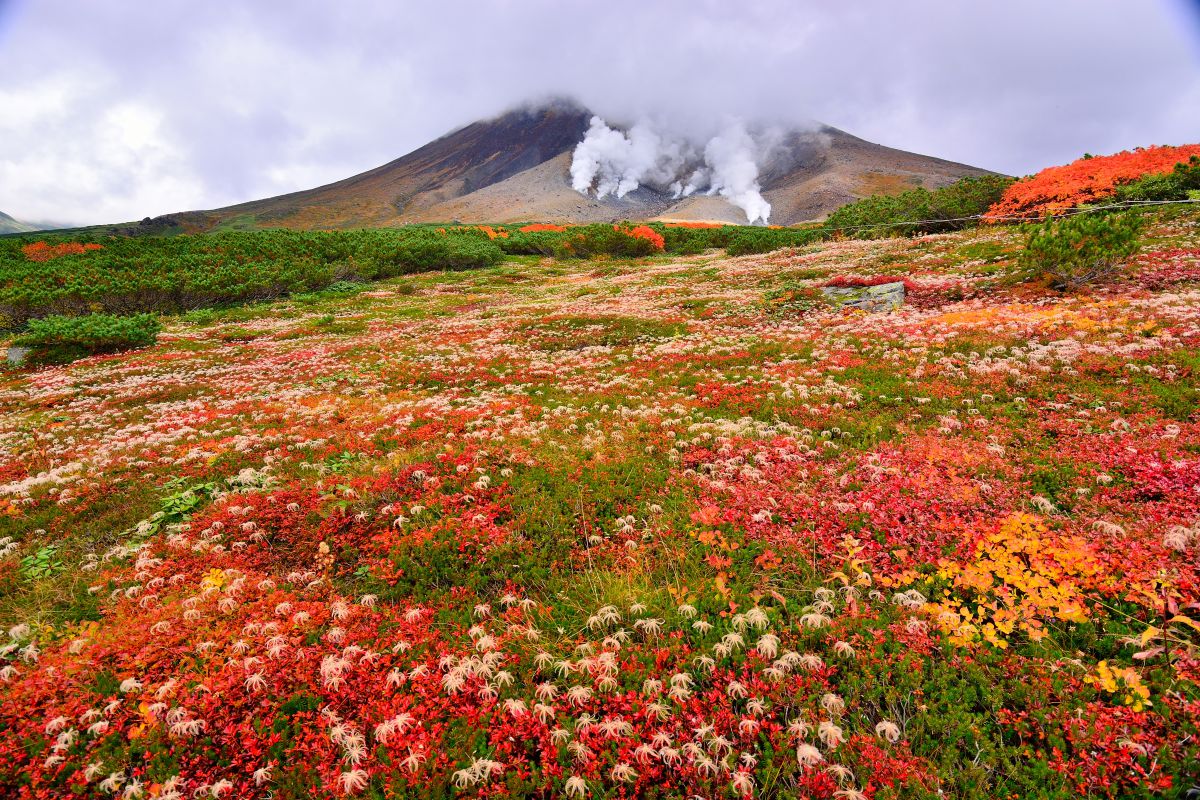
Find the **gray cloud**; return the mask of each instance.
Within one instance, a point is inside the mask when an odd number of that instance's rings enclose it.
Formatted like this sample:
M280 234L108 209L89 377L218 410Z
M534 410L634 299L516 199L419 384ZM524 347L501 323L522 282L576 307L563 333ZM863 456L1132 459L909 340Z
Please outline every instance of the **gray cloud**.
M936 0L834 4L788 0L732 4L715 0L609 0L602 5L568 0L499 0L471 3L261 2L0 0L0 209L22 218L101 222L217 206L317 185L384 163L457 126L535 96L571 94L614 121L654 116L699 133L713 133L729 115L773 123L818 119L874 141L1017 174L1093 152L1200 139L1200 29L1193 5L1179 0L1131 3L1126 0L1013 0L999 5Z

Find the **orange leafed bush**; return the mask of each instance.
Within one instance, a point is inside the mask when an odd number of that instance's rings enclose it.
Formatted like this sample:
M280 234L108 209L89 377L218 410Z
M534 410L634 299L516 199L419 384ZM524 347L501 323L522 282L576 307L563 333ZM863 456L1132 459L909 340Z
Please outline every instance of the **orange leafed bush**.
M619 230L626 235L633 238L644 239L651 242L657 251L663 251L665 247L665 241L663 236L648 226L644 225L635 226L631 228L623 229L614 224L614 230Z
M36 262L43 262L68 255L76 255L83 254L89 251L103 249L101 245L93 243L82 243L68 242L55 245L51 245L44 241L40 241L23 246L22 251L28 260Z
M485 233L489 239L504 238L508 238L509 234L502 228L494 228L491 226L480 225L475 228Z
M1050 167L1033 176L1014 182L984 216L985 220L997 221L1006 217L1039 218L1047 214L1054 214L1091 202L1112 196L1118 185L1133 181L1146 175L1170 172L1177 163L1186 161L1193 155L1200 155L1200 143L1175 147L1158 146L1121 152L1110 156L1085 157L1066 165Z
M672 228L705 229L711 229L724 227L721 223L698 222L671 222L665 223L665 227Z
M537 224L532 224L521 227L519 231L523 233L538 232L565 232L568 228L562 225L539 223Z

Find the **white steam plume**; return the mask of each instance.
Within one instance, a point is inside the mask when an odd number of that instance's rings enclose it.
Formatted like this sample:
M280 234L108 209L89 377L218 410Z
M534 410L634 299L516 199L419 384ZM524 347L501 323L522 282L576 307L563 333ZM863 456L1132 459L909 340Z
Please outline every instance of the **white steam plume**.
M600 117L593 116L585 137L576 147L571 165L572 187L583 194L594 189L597 197L602 198L611 194L621 198L645 183L661 189L671 183L687 161L691 158L690 147L684 140L674 137L665 137L644 124L634 125L627 133L608 127Z
M718 194L745 211L748 220L752 223L759 220L766 224L772 208L761 194L758 179L758 166L755 158L756 146L743 124L736 121L730 123L722 133L709 141L704 150L705 161L711 170L711 181L708 194Z
M758 178L758 156L769 148L770 144L756 141L740 121L730 121L719 135L712 138L701 148L682 137L658 132L646 123L635 124L627 133L610 127L599 116L593 116L584 138L575 148L570 169L573 189L581 193L594 192L597 199L613 195L619 199L643 185L671 194L676 199L704 190L711 195L720 195L745 212L749 222L767 222L772 207L762 196Z

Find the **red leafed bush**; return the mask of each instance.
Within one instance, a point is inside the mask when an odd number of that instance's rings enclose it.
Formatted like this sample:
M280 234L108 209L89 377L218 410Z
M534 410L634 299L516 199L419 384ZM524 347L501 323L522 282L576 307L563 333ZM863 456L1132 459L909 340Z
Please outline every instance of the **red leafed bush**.
M523 233L538 232L565 232L568 227L561 225L542 223L537 223L520 227L519 231Z
M1177 163L1184 162L1194 155L1200 155L1200 143L1175 147L1161 146L1134 149L1107 156L1094 157L1086 156L1069 164L1047 168L1033 176L1014 182L984 216L985 220L998 221L1006 217L1039 218L1112 196L1119 185L1133 181L1146 175L1170 172Z
M44 241L40 241L23 246L22 251L28 260L36 262L43 262L69 255L79 255L91 251L102 249L102 245L91 243L84 243L68 242L55 245L51 245Z

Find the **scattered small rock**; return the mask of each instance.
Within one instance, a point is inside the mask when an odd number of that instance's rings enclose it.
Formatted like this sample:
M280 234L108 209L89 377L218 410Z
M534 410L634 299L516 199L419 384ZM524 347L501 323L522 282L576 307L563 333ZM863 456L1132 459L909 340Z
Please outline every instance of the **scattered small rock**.
M31 351L28 347L11 346L7 352L7 361L10 365L19 366L23 364Z

